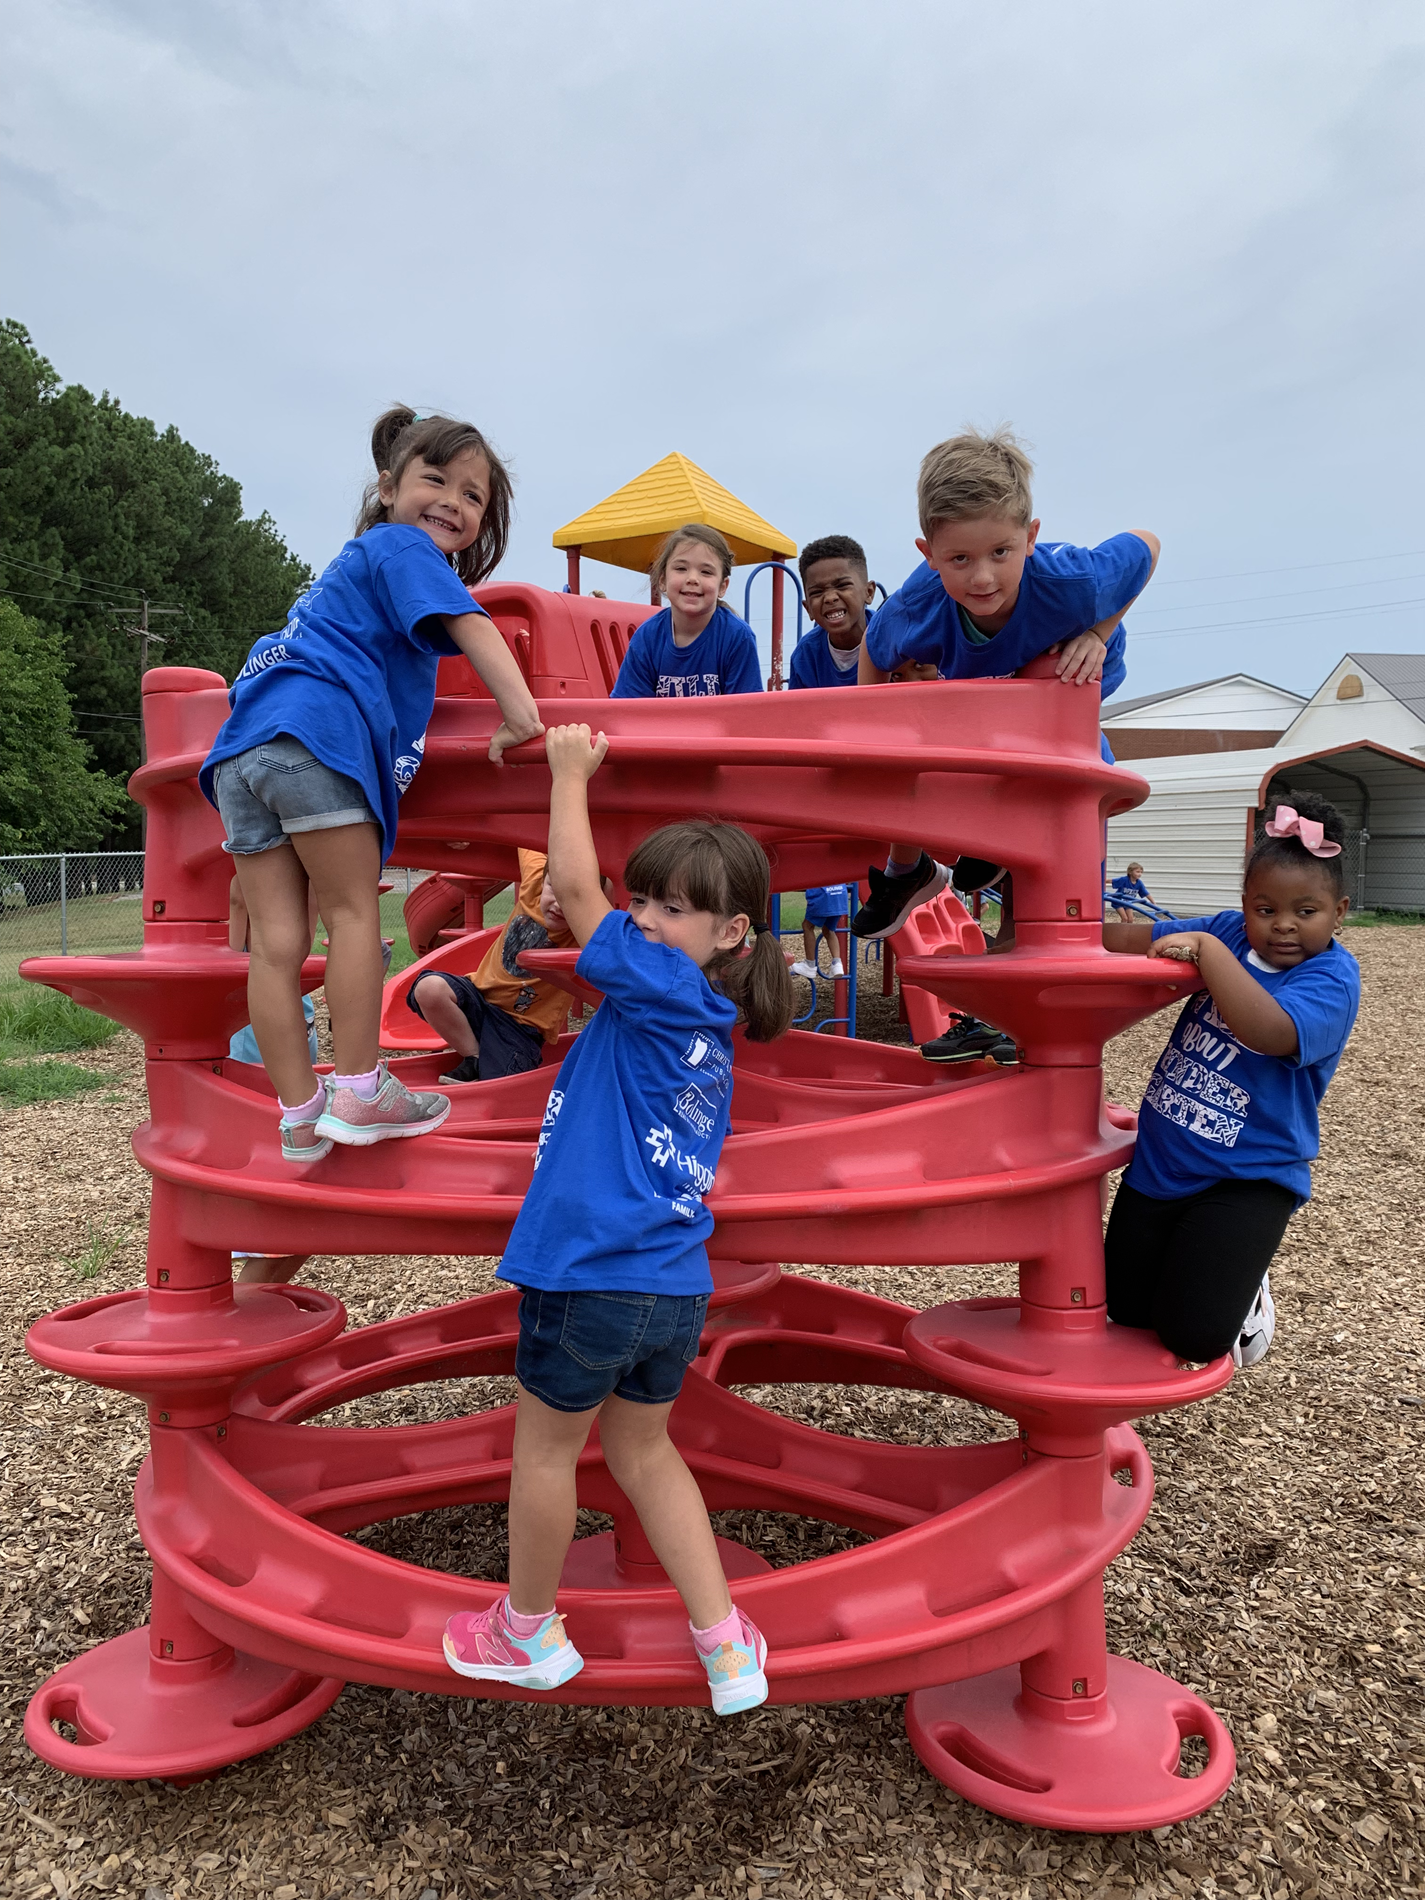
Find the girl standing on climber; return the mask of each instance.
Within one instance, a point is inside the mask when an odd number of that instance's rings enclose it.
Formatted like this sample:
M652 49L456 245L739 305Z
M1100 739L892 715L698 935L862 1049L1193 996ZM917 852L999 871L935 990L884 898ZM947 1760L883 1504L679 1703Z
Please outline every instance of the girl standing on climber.
M508 541L510 476L481 433L469 424L397 406L379 417L371 440L377 478L366 490L353 538L292 609L285 628L256 642L229 695L231 711L202 768L199 784L221 814L250 921L249 1012L263 1062L278 1094L282 1157L297 1164L317 1161L337 1142L357 1146L430 1132L449 1114L449 1098L431 1091L412 1095L377 1059L383 961L378 902L379 871L395 844L398 799L419 769L440 657L466 654L503 715L488 756L542 732L535 702L502 636L466 590L495 569ZM325 978L337 1072L320 1083L311 1064L301 1006L300 969L312 946L306 899L309 882L330 939Z
M728 1714L757 1706L767 1696L765 1639L732 1603L701 1492L668 1435L668 1416L698 1347L712 1285L705 1243L714 1223L706 1203L728 1126L732 1088L732 1029L741 1007L750 1040L770 1041L789 1027L793 987L777 940L766 927L771 873L762 847L735 825L683 822L652 833L627 860L628 911L613 910L604 895L588 817L587 784L607 753L608 740L574 724L545 735L552 782L547 875L582 950L577 969L605 998L565 1058L542 1121L533 1177L498 1271L522 1288L516 1361L518 1396L510 1496L508 1594L490 1611L457 1613L445 1627L444 1654L457 1674L535 1689L556 1688L583 1667L554 1603L576 1522L575 1465L597 1416L603 1455L688 1611L694 1646L707 1671L714 1712Z
M1105 948L1196 962L1207 988L1188 1001L1147 1085L1140 1111L1136 1151L1116 1196L1106 1236L1107 1314L1117 1324L1150 1329L1184 1361L1207 1362L1231 1351L1238 1366L1255 1364L1270 1346L1276 1319L1266 1274L1291 1216L1311 1193L1309 1164L1319 1153L1318 1107L1355 1021L1360 995L1359 966L1333 935L1348 909L1341 859L1344 824L1335 808L1314 794L1291 792L1274 809L1245 869L1242 909L1184 921L1104 925Z

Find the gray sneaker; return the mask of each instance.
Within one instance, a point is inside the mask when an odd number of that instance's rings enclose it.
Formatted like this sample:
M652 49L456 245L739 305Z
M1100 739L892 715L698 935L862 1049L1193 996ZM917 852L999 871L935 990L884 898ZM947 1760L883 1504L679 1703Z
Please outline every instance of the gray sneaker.
M419 1136L440 1127L452 1109L449 1097L436 1092L413 1092L391 1074L384 1060L379 1066L379 1084L374 1098L365 1101L349 1088L330 1090L325 1110L315 1125L317 1133L343 1145L366 1146L388 1139Z
M1265 1274L1257 1296L1245 1320L1238 1340L1232 1351L1234 1366L1240 1369L1249 1367L1259 1362L1268 1351L1274 1335L1276 1314L1267 1276Z
M318 1161L330 1153L333 1144L331 1139L321 1134L316 1121L290 1122L284 1119L280 1122L281 1154L283 1161L302 1164Z

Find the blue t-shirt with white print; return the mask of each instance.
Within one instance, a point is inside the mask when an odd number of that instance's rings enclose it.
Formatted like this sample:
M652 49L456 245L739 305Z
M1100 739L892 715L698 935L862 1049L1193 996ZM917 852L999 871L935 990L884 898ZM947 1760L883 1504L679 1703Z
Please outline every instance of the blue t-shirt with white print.
M301 741L321 763L356 780L383 828L383 862L395 846L398 800L418 771L434 700L439 659L460 653L438 617L482 612L430 535L415 526L381 523L348 542L310 590L293 605L285 628L255 643L229 694L230 712L200 772L200 788L212 803L214 766L285 733Z
M876 666L888 672L901 658L936 663L945 677L955 679L1008 677L1057 643L1075 637L1130 603L1147 584L1152 552L1139 536L1124 532L1093 548L1041 542L1027 558L1014 608L1006 625L991 637L978 632L946 592L938 573L924 562L880 608L868 628L867 649ZM1100 695L1106 700L1126 679L1126 629L1122 620L1108 639Z
M637 627L623 660L611 697L703 697L763 691L760 661L751 627L720 602L707 626L690 644L680 647L674 642L671 608L665 608Z
M1309 1162L1319 1153L1318 1105L1337 1067L1356 1016L1361 991L1357 960L1335 940L1323 952L1283 971L1270 968L1250 950L1241 910L1183 921L1166 920L1153 924L1153 939L1181 932L1204 932L1221 940L1290 1017L1297 1030L1298 1053L1285 1059L1247 1049L1224 1024L1208 991L1198 992L1185 1006L1147 1085L1140 1110L1136 1153L1123 1179L1150 1199L1171 1200L1190 1196L1226 1177L1275 1181L1305 1201L1311 1194Z
M851 666L843 668L837 665L825 628L814 625L794 646L789 667L789 684L792 689L803 689L855 685L858 679L859 644L850 654ZM868 626L872 617L868 612Z
M1151 901L1148 889L1141 878L1130 878L1126 873L1112 879L1111 888L1115 894L1128 898L1137 898Z
M606 914L578 958L577 973L603 992L604 1000L563 1060L543 1118L533 1177L499 1269L499 1278L543 1290L702 1294L713 1286L705 1247L714 1219L706 1204L728 1127L732 1092L732 1030L738 1012L684 951L646 940L626 911Z

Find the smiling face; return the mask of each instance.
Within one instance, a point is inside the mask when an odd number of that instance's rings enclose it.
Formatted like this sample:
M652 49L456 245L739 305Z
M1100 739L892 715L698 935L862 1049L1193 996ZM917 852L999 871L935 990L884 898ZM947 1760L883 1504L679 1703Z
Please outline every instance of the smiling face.
M1026 527L1000 515L983 516L934 522L927 538L918 539L915 545L938 574L946 591L983 632L998 632L1007 622L1017 601L1024 565L1035 544L1040 523L1035 519Z
M690 638L701 632L710 620L728 585L719 556L711 549L699 542L688 540L677 544L668 560L662 583L662 589L673 612L676 633Z
M1328 874L1315 868L1280 862L1263 864L1253 871L1243 892L1243 911L1249 946L1274 969L1290 969L1325 950L1349 906L1349 898L1337 898Z
M810 563L804 578L805 606L813 622L825 630L832 646L849 651L860 643L865 633L867 608L874 595L874 589L863 572L849 558L834 556Z
M661 899L633 893L629 897L628 913L647 941L666 944L683 951L703 970L719 955L737 948L746 936L750 919L743 913L724 919L709 911L696 910L674 892Z
M419 527L430 535L444 554L454 555L473 545L479 534L491 493L492 479L488 458L478 450L465 450L443 466L430 465L419 456L413 456L396 482L387 470L379 476L379 494L390 522Z

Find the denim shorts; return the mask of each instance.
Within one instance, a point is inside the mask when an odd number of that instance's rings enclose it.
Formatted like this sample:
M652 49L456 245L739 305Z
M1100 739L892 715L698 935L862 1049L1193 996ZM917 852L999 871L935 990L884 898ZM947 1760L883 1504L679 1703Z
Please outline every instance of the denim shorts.
M593 1410L612 1394L636 1404L669 1404L677 1397L688 1366L696 1359L709 1295L661 1295L627 1292L523 1290L519 1308L519 1333L515 1369L520 1385L554 1409L571 1413Z
M226 833L224 849L232 855L254 855L281 845L288 834L366 823L379 824L358 781L319 762L299 740L284 733L219 764L214 772L214 791Z
M482 1081L504 1078L540 1067L544 1040L536 1026L527 1024L488 999L470 977L440 971L428 973L422 982L433 976L446 983L478 1042L478 1079ZM415 994L418 983L407 992L407 1006L424 1021L426 1017Z

